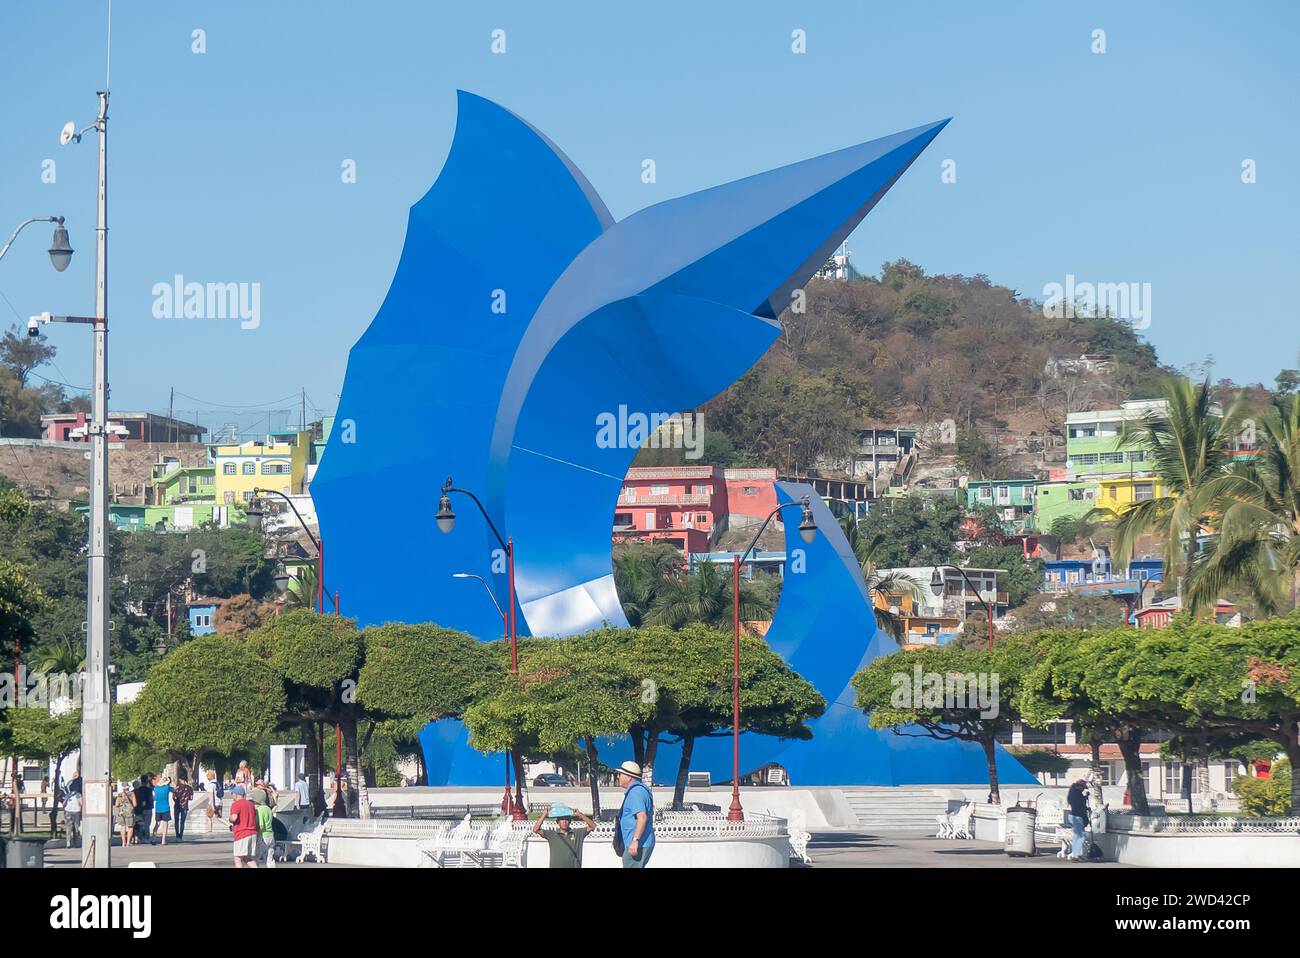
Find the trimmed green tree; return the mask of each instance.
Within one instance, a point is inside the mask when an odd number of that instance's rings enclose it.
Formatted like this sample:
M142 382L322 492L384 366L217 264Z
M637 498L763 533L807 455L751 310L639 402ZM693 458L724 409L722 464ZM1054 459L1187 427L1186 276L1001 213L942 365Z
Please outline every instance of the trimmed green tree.
M902 651L876 659L852 678L857 707L868 713L872 728L893 730L895 734L979 743L987 763L991 804L1001 804L995 753L997 737L1008 735L1018 717L1022 678L1036 656L1033 644L1013 636L989 649L964 649L949 645Z
M216 636L205 636L188 642L154 666L145 686L130 707L131 731L143 740L167 751L173 758L184 762L195 782L199 761L209 748L226 754L252 746L271 732L285 708L285 692L278 674L248 647Z

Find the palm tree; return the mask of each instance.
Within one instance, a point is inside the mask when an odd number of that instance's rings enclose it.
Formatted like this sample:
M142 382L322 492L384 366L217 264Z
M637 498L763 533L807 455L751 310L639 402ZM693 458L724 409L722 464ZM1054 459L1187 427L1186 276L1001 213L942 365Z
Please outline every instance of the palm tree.
M873 610L878 627L901 643L903 639L903 619L888 602L888 595L909 595L915 604L921 602L925 595L923 584L907 573L891 572L886 575L879 575L877 565L886 541L882 534L876 534L868 538L860 533L856 519L849 516L839 516L839 523L859 565L870 595L881 597L884 606L873 604Z
M614 556L613 565L616 591L628 622L633 628L644 624L666 583L680 571L681 561L680 553L671 546L647 546L638 544L630 546Z
M289 584L284 594L286 604L290 609L299 607L314 610L317 606L318 586L316 566L313 564L298 565L290 580Z
M84 669L85 648L65 637L43 644L34 650L33 661L39 671L46 673L57 673L69 675L80 672Z
M730 571L725 566L705 561L694 574L679 574L665 581L650 612L644 619L645 624L664 625L677 629L689 623L700 623L718 631L729 632L732 626L733 612L733 595ZM742 579L738 598L741 622L770 619L775 605L766 591L750 581Z
M1236 464L1227 474L1208 483L1206 494L1211 508L1219 517L1211 547L1196 565L1191 582L1191 598L1198 603L1215 602L1222 590L1231 585L1245 585L1266 613L1276 613L1289 604L1296 605L1300 579L1300 393L1277 401L1277 406L1266 415L1256 433L1259 449L1255 462Z
M1224 474L1230 464L1229 442L1236 432L1237 404L1223 416L1216 415L1208 378L1200 387L1181 377L1167 381L1163 391L1167 404L1166 415L1149 413L1141 420L1125 423L1121 435L1121 446L1145 448L1162 495L1130 504L1119 513L1115 526L1114 548L1116 567L1127 567L1138 537L1152 531L1163 537L1166 574L1176 576L1179 597L1184 597L1191 609L1190 576L1196 560L1199 531L1210 523L1210 483Z

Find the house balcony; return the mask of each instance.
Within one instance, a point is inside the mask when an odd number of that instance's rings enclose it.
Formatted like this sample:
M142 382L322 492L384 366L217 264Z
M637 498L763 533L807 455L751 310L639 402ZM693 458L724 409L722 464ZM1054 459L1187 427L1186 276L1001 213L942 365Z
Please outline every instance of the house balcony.
M666 494L639 494L631 495L625 491L619 494L617 506L635 507L646 506L707 506L711 504L712 492L700 493Z

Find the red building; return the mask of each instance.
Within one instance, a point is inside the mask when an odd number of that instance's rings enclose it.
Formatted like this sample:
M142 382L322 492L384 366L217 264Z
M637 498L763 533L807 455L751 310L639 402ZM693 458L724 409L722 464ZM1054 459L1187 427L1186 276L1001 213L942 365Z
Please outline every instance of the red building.
M110 413L108 417L109 441L133 445L150 442L169 443L200 443L207 428L195 424L146 412ZM42 415L43 438L48 441L65 441L84 442L89 440L89 417L85 412Z
M685 552L706 552L714 530L717 506L718 470L711 466L692 466L633 468L628 472L617 502L613 531L615 541L669 542Z
M670 542L685 554L709 552L723 530L755 528L778 506L775 490L776 470L770 468L724 469L706 465L634 468L627 473L617 504L613 530L614 541Z

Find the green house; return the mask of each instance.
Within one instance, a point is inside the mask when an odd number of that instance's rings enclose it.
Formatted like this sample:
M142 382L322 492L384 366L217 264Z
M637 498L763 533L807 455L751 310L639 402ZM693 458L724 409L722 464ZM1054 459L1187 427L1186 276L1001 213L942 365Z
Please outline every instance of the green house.
M1035 529L1041 533L1050 532L1052 523L1061 518L1079 518L1097 506L1098 484L1094 479L1073 481L1045 482L1038 485L1035 498Z
M195 467L185 467L175 460L167 460L153 465L152 482L154 486L154 502L161 504L195 501L215 501L215 467L211 465Z

